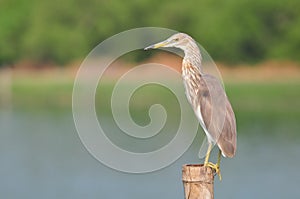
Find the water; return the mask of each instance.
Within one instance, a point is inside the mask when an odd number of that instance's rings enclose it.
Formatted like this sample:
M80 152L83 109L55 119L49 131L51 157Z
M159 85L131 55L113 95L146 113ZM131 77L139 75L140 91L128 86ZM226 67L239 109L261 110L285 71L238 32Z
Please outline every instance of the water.
M145 174L129 174L116 171L104 166L96 160L86 151L79 138L75 129L71 113L55 113L47 112L39 113L15 112L0 112L0 122L1 126L0 139L0 155L1 159L0 170L0 198L8 198L12 199L19 198L25 199L30 198L75 198L103 198L107 199L114 198L142 199L162 198L183 199L183 189L181 179L181 165L188 163L197 163L204 160L197 160L198 141L202 138L199 134L194 143L184 155L172 165L159 171ZM300 183L300 162L299 155L300 149L298 132L293 128L287 133L287 125L283 123L272 123L272 133L265 132L270 126L264 126L264 122L256 122L239 126L240 134L238 138L238 149L237 156L233 159L223 159L221 163L222 181L215 179L215 198L273 198L299 198L300 194L298 187ZM293 123L295 127L299 123Z

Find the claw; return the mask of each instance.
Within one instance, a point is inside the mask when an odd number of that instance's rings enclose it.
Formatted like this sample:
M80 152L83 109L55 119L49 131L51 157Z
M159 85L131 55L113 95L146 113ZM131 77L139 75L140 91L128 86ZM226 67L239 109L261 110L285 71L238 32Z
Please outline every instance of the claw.
M208 163L204 163L205 168L206 167L209 167L213 169L215 171L215 175L216 173L219 177L219 178L221 182L222 178L219 165L211 163L212 162L206 162Z

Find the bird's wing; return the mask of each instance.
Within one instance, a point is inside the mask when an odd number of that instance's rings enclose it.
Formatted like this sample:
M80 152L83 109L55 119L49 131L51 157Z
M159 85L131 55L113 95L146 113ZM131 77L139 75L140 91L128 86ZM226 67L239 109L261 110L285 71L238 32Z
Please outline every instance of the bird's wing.
M198 103L199 107L201 113L195 114L201 114L201 117L205 125L205 129L204 130L207 135L209 141L213 143L217 143L222 152L224 156L229 157L233 157L235 153L236 147L236 125L235 116L230 103L222 86L218 79L210 75L203 75L200 81L198 93Z
M236 149L236 136L237 138L236 131L236 122L235 115L232 108L228 98L226 98L226 114L225 121L222 132L217 143L218 143L219 148L221 149L224 156L228 157L232 157L235 155Z

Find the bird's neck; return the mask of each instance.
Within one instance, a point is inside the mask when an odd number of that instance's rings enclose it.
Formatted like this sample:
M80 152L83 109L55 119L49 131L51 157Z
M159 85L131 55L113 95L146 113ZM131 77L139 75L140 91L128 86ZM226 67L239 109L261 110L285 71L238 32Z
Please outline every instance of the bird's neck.
M189 65L196 68L194 69L197 70L201 75L202 73L202 57L199 49L196 43L190 43L184 51L185 57L184 55L183 62L183 68L185 64L186 65Z

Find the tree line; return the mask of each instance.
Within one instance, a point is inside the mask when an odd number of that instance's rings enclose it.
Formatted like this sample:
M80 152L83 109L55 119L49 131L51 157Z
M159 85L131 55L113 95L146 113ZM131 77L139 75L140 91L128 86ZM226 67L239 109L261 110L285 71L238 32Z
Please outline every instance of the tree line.
M161 0L136 0L128 1L116 0L112 1L96 0L83 1L77 0L53 0L49 1L31 0L0 0L0 66L17 62L21 60L30 60L36 62L52 62L63 65L71 61L84 58L90 50L106 38L125 30L133 28L149 26L168 28L188 33L194 37L212 55L215 60L231 63L248 63L271 59L279 59L300 61L300 1L294 0L231 0L225 1L215 0L185 1L175 0L171 1ZM139 60L142 56L136 56Z

